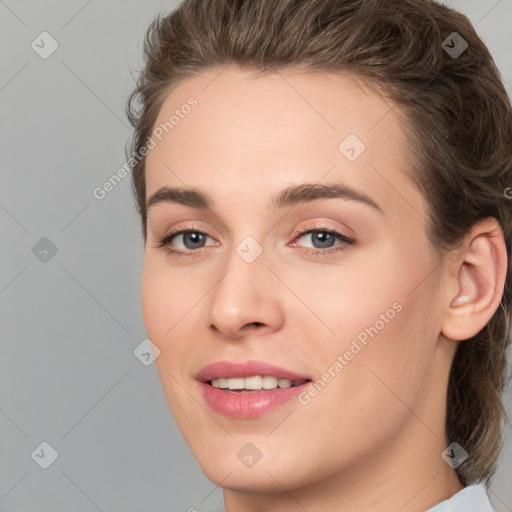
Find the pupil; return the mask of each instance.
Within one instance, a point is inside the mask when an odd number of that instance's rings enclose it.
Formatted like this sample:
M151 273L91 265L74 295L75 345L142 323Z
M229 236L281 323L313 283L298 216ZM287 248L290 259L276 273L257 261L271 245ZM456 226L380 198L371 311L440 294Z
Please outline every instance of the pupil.
M189 232L183 234L183 238L184 244L188 249L192 249L196 248L201 247L204 242L204 234L196 232Z
M331 233L323 232L315 232L317 233L313 233L313 243L316 248L327 248L332 246L334 242L334 237ZM318 244L314 243L318 241Z

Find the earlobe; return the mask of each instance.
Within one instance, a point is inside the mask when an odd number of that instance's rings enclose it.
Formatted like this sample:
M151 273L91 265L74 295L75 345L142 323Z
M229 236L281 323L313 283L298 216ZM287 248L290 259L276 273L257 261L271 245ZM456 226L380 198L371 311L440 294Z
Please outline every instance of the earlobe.
M475 336L491 319L499 305L503 292L505 282L507 263L507 256L503 234L496 219L485 219L474 226L464 241L465 250L456 261L452 260L448 264L449 279L455 280L457 292L455 296L448 297L449 305L445 313L442 329L442 335L454 340L464 340Z

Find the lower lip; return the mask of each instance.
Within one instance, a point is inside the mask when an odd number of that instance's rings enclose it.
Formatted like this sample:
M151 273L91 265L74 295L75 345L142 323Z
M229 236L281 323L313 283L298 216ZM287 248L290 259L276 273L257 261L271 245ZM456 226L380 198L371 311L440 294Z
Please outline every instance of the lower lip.
M278 388L270 390L255 391L234 393L216 388L207 383L201 383L201 390L207 403L212 409L221 414L228 417L247 418L252 418L261 416L296 398L312 382L308 381L300 385L287 388Z

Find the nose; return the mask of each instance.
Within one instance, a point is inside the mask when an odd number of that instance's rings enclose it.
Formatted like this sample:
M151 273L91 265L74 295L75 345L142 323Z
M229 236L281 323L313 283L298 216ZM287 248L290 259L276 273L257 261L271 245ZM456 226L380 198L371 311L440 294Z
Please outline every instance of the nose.
M227 339L239 339L247 334L256 332L266 334L280 329L284 321L284 312L283 305L280 295L282 291L274 274L268 269L264 252L255 262L247 263L234 251L220 280L209 295L210 299L208 311L208 320L210 328Z

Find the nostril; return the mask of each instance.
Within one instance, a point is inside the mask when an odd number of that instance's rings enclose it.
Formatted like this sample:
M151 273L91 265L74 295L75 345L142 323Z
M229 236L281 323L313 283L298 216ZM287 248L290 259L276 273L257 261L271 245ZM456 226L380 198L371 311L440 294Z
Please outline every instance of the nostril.
M263 323L257 322L253 322L247 325L252 325L258 327L264 325Z

